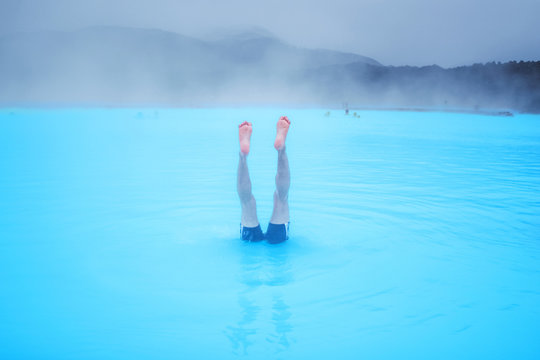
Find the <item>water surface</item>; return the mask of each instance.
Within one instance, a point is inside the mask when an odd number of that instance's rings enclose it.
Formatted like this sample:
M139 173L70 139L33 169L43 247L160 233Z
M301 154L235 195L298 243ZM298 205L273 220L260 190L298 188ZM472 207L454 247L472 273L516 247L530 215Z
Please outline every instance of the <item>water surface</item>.
M270 359L393 359L398 358L437 359L534 359L540 355L540 125L540 116L520 115L509 118L467 114L359 111L359 118L336 111L288 109L0 109L0 357L8 359L221 359L251 358ZM238 156L237 124L245 120L253 122L252 150L248 160L261 224L265 228L271 213L277 155L272 147L276 120L285 113L292 121L287 148L291 166L291 236L288 242L276 246L239 241L239 205L235 185Z

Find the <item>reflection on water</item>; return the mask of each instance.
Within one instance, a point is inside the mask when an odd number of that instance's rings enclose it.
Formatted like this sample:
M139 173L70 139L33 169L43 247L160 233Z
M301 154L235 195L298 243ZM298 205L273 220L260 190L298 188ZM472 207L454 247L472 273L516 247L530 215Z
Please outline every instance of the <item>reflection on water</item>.
M273 308L272 318L275 329L275 333L271 334L267 337L267 341L271 343L278 345L276 352L289 347L289 340L288 336L292 331L293 327L288 322L288 320L291 316L290 308L285 302L282 296L277 295L273 297L273 303L272 310Z
M251 339L257 334L257 330L253 324L257 318L260 308L254 304L254 301L249 300L245 293L240 293L238 301L240 306L242 307L242 317L235 326L227 326L226 336L230 339L234 354L240 354L247 355L247 351L249 346L254 344L254 340Z
M284 296L284 286L290 284L293 280L290 261L288 259L288 244L272 245L257 243L242 243L239 248L241 266L238 276L241 283L238 287L238 304L241 308L240 319L234 324L227 327L225 333L231 343L233 351L236 355L248 355L249 347L260 341L266 341L271 347L273 353L279 353L287 349L291 342L290 335L294 329L289 320L292 314Z

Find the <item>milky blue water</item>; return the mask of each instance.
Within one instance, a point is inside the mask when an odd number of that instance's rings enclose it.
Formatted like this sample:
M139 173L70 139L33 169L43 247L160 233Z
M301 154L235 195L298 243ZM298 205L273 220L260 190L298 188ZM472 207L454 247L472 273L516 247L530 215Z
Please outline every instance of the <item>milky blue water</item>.
M534 359L540 355L540 115L518 115L510 118L464 114L359 111L359 118L336 111L325 117L326 109L226 109L2 109L0 118L0 358L5 359L465 359ZM271 214L277 155L272 147L278 116L287 114L292 122L287 142L292 178L290 193L291 222L289 242L278 245L243 243L239 238L240 207L236 192L237 124L245 120L253 122L252 150L248 160L261 223L264 230Z

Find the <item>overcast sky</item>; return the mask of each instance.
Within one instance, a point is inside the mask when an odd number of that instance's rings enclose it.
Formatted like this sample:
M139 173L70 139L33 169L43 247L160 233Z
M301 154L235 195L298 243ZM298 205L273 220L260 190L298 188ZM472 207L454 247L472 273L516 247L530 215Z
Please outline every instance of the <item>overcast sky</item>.
M371 57L386 65L423 65L438 64L445 67L492 61L527 60L540 60L540 0L277 0L104 0L0 0L0 33L43 30L67 30L96 25L113 25L156 28L192 35L201 34L220 27L261 26L293 45L314 48L325 48L352 52Z

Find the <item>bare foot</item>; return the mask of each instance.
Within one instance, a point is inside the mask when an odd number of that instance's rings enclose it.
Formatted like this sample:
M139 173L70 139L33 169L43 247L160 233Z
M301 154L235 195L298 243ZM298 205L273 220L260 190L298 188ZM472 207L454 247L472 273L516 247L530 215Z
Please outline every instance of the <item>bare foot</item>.
M290 123L289 119L285 116L281 116L277 123L277 132L275 141L274 146L277 150L282 150L285 146L285 142Z
M250 148L250 139L252 132L252 124L246 121L243 122L243 123L239 125L239 135L240 149L241 151L244 155L248 155Z

